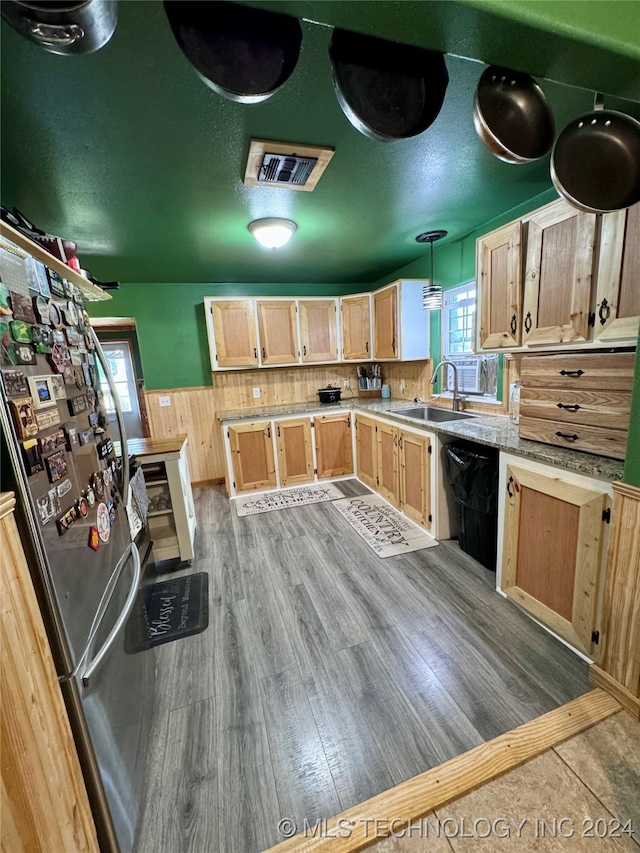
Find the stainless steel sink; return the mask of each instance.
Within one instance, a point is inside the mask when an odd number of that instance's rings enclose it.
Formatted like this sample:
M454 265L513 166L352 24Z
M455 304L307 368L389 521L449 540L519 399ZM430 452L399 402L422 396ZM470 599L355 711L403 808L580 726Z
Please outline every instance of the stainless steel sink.
M436 422L445 422L473 418L474 415L461 412L456 412L438 407L424 406L391 410L392 413L403 415L407 417Z

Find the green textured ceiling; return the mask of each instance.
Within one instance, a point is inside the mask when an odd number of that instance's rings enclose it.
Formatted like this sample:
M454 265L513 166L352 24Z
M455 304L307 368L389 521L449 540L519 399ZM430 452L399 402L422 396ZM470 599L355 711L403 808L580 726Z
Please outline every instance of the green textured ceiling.
M346 120L334 96L327 50L333 23L484 60L508 62L560 82L543 83L560 127L593 105L593 87L621 96L638 92L638 45L626 35L634 16L609 12L616 25L604 26L594 7L630 9L638 3L523 3L515 16L504 17L505 3L325 2L253 3L306 17L302 50L296 71L283 89L261 105L239 105L214 94L198 78L174 41L161 2L130 0L120 3L120 20L112 42L95 54L73 58L50 55L2 25L2 203L17 207L43 227L78 241L82 263L100 278L134 282L371 282L425 254L414 238L420 231L444 227L452 240L550 188L548 158L526 166L510 166L493 158L478 139L472 125L473 92L484 65L459 56L447 55L450 83L442 112L429 130L414 139L384 144L364 138ZM333 146L337 151L315 192L305 193L242 186L250 137ZM300 226L288 247L276 253L260 249L245 227L250 220L264 216L287 216ZM536 6L548 6L547 35L540 35ZM607 97L607 104L640 115L640 106ZM581 30L580 8L590 8Z

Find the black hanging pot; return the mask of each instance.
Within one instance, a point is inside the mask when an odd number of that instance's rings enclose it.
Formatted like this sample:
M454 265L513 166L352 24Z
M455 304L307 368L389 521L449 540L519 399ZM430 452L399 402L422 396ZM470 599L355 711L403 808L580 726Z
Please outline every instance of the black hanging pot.
M551 175L555 189L576 208L591 213L606 213L626 208L640 202L640 122L628 115L614 110L606 110L597 107L594 111L576 118L561 132L554 147L551 164Z
M327 387L318 390L319 399L320 403L332 403L339 402L341 398L341 389L337 387L333 387L329 384Z
M94 52L104 46L111 38L115 30L117 22L117 0L82 0L82 2L44 2L27 2L27 0L2 0L1 7L3 16L17 32L50 52L61 55L76 55Z
M329 49L336 96L344 113L355 128L368 137L380 141L388 141L412 137L426 130L436 119L441 109L449 79L443 54L434 51L335 28Z
M218 94L239 103L258 103L270 97L288 80L296 65L301 47L302 32L299 20L289 15L252 8L218 0L207 2L200 0L165 0L164 7L176 41L203 81Z
M475 128L480 138L490 152L503 161L514 164L529 163L542 157L550 151L555 137L555 123L552 110L541 88L530 75L495 66L489 66L481 76L475 93L473 119Z

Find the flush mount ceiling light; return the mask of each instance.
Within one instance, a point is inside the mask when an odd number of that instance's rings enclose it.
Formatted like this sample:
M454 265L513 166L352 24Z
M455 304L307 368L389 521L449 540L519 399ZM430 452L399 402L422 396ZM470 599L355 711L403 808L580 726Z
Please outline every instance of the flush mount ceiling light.
M281 248L288 242L292 235L297 229L297 224L291 220L272 217L252 221L248 226L249 230L262 246L271 249Z
M443 230L435 230L420 234L415 238L417 243L428 243L430 246L430 276L429 283L423 287L423 306L424 310L438 310L442 308L443 298L442 287L434 284L433 243L441 239L447 235L447 231Z

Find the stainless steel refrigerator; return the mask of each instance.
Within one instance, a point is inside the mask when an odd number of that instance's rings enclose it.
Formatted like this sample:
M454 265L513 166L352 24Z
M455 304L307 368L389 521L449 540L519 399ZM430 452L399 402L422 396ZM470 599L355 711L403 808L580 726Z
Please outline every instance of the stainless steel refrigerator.
M151 546L144 532L133 543L124 503L129 493L127 447L118 397L102 350L84 309L82 295L65 281L49 281L44 266L34 275L35 264L30 260L30 276L23 280L1 266L0 313L2 396L0 411L3 444L2 489L16 491L19 509L17 520L45 622L88 789L102 851L128 853L133 849L142 803L154 699L155 653L153 649L127 655L124 646L126 620L135 605ZM110 382L117 415L115 423L102 408L98 371L99 364ZM119 442L123 457L115 456L115 443ZM60 292L50 292L52 283Z

